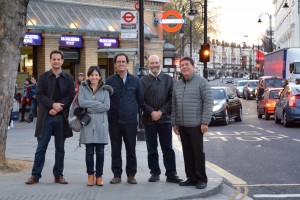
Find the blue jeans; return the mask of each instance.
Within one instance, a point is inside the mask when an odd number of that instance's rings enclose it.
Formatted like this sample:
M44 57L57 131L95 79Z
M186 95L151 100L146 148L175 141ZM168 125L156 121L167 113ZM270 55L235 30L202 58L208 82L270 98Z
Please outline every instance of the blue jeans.
M41 178L41 174L45 161L45 157L48 145L52 135L54 135L55 151L55 163L53 169L53 173L54 177L63 176L64 162L64 157L65 153L64 148L65 139L64 134L64 125L65 121L63 117L63 115L51 116L50 115L46 117L46 118L44 126L43 135L41 138L37 138L38 143L35 155L34 163L32 171L32 176L36 177L37 178Z
M29 116L29 120L32 121L33 121L35 111L36 105L36 100L34 99L32 99L30 109Z
M92 143L90 144L85 144L86 148L86 163L87 171L88 175L92 175L95 173L94 168L94 151L96 155L96 176L97 178L102 176L103 175L104 157L104 144Z
M150 174L153 175L160 175L161 171L159 165L159 160L157 136L159 137L159 140L160 144L163 154L163 162L166 169L166 171L165 175L168 176L172 176L177 174L176 170L175 153L172 147L172 127L171 123L155 123L151 125L145 125L145 131L146 141L148 153L148 166L150 170Z

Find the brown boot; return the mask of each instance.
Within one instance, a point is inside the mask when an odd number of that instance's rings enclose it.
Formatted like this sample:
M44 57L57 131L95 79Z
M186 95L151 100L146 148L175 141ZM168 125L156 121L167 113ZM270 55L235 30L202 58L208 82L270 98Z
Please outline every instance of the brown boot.
M99 186L103 186L103 182L102 175L101 177L97 177L96 180L96 185Z
M87 185L89 186L93 186L95 182L94 181L94 175L88 175L88 180Z

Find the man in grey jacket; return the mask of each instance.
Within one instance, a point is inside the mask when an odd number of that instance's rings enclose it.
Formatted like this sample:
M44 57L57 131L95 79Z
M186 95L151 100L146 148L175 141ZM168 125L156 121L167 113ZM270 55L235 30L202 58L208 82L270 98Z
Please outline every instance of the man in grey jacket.
M203 149L203 135L208 129L208 125L210 122L212 115L213 100L212 95L211 88L207 80L199 76L194 73L195 68L193 59L189 57L183 57L180 62L180 68L182 75L182 77L174 86L172 98L172 121L173 129L176 134L180 134L182 144L187 180L179 183L180 186L195 186L199 189L203 189L207 187L207 179L205 167L205 155Z

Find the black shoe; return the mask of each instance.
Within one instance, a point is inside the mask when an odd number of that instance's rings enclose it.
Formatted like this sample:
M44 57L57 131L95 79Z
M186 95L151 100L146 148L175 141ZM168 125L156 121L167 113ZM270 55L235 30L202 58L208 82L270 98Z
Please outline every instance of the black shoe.
M198 181L198 183L196 187L198 189L205 189L207 187L207 183L206 183L202 181Z
M150 182L158 182L160 179L159 175L153 175L147 180Z
M178 177L179 176L174 175L172 176L168 176L166 180L166 182L177 183L179 183L183 181L183 180Z
M186 181L179 182L179 186L196 186L197 185L197 181L192 181L191 179L187 179Z

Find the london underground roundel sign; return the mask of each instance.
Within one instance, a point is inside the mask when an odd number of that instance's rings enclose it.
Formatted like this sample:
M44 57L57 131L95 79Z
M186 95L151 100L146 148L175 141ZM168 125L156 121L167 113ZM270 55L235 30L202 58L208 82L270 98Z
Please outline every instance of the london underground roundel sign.
M167 31L168 32L175 32L179 30L182 26L182 24L184 21L182 18L181 14L179 12L172 10L170 10L168 11L163 14L161 22L162 24L163 29ZM165 22L167 23L163 22L166 21L169 16L174 16L176 18L175 21L177 21L176 25L174 27L170 27L169 24L175 24L173 23L169 23ZM174 21L174 19L172 20L173 21Z

